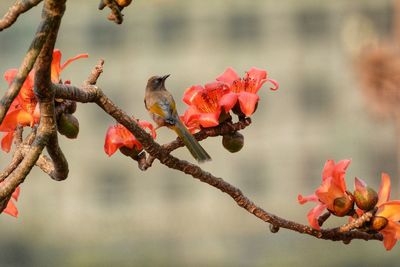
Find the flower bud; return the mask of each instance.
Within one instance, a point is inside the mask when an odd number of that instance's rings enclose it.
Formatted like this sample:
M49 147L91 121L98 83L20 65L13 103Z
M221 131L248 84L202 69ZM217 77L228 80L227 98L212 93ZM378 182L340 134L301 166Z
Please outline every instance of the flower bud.
M360 179L356 177L355 180L355 188L354 195L356 206L365 211L366 211L370 210L374 208L378 201L378 196L377 192L373 189L367 186L365 182Z
M58 132L63 135L67 137L67 138L74 139L78 136L79 130L79 123L76 117L71 114L61 114L57 122Z
M131 4L132 0L116 0L115 2L119 5L117 6L124 7L125 7Z
M330 211L335 215L341 217L345 216L345 215L349 214L349 212L353 210L354 206L354 198L350 193L346 192L346 195L342 197L336 198L333 203L333 211Z
M388 225L388 220L386 218L379 216L374 216L371 220L371 228L374 230L379 231L386 227L387 223Z
M227 149L229 152L234 153L239 151L243 148L244 144L244 136L238 132L233 132L235 133L225 135L223 136L222 143L225 149Z
M269 228L272 234L273 233L277 233L279 231L280 227L276 225L271 224L270 223Z

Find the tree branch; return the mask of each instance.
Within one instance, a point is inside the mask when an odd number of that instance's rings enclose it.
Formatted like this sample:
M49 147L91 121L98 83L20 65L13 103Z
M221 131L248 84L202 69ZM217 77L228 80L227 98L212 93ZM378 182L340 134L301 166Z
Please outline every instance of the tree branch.
M20 14L24 13L37 5L44 0L17 0L9 9L7 12L0 21L0 31L1 31L9 27L16 21Z
M0 200L7 198L12 194L18 185L22 183L38 159L45 146L49 144L49 140L56 132L54 105L54 93L51 89L51 70L52 54L62 16L65 10L65 0L45 0L43 7L42 18L42 26L48 28L49 32L45 42L37 58L37 69L35 75L35 95L38 99L40 110L40 123L37 131L37 135L25 157L18 166L3 182L0 187Z
M41 50L49 34L52 29L52 18L45 17L40 24L37 31L35 36L18 70L18 72L8 89L0 101L0 125L3 120L11 104L17 96L29 73L32 69Z
M120 8L118 4L113 0L101 0L99 5L99 9L101 10L105 8L106 6L110 8L111 12L108 16L108 19L118 24L122 24L123 20L123 15L121 12L122 8Z
M193 135L199 141L203 140L209 137L221 136L230 133L242 130L251 124L251 118L240 118L238 122L234 123L230 121L225 122L215 127L208 128L204 128L199 132ZM170 153L176 149L185 145L180 138L176 138L175 140L167 144L162 145L164 149L166 149ZM138 161L140 170L146 170L153 165L152 164L156 158L150 155L145 160Z
M50 175L53 179L60 181L67 178L69 170L68 167L68 163L62 151L59 146L58 141L55 112L54 93L52 89L51 72L51 65L53 52L62 16L65 10L65 0L63 1L50 0L44 2L44 16L51 17L53 18L53 29L49 35L47 40L38 58L37 65L37 69L35 75L35 94L39 102L40 112L41 116L38 131L46 133L50 136L46 145L47 150L53 162L54 170Z
M370 234L358 230L354 230L347 232L340 232L338 228L323 230L318 231L308 226L284 219L269 213L256 205L243 194L241 190L228 183L221 178L216 177L209 173L203 170L198 166L172 156L167 149L154 141L151 136L142 129L137 123L135 119L129 116L112 102L97 86L88 86L83 89L73 86L72 85L54 85L55 94L57 98L67 99L84 103L91 102L95 103L118 122L123 125L132 132L145 149L151 156L156 158L163 164L170 168L178 170L214 187L229 195L238 205L265 222L272 224L276 228L284 228L323 239L327 239L337 241L341 240L346 242L352 239L377 240L382 240L381 234ZM176 147L175 143L170 147Z

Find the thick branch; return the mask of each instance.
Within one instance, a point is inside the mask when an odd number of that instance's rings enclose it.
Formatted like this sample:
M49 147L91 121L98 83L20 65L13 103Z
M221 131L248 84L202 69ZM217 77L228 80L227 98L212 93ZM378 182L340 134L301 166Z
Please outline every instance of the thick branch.
M1 185L0 190L0 200L9 197L13 193L17 186L23 182L25 178L29 173L36 162L45 145L47 142L48 136L40 132L36 138L30 149L27 154L15 170L5 179Z
M44 0L19 0L15 2L13 6L9 8L9 9L2 19L0 21L0 31L1 31L9 27L16 21L20 14L24 13L37 5Z
M0 174L0 182L1 182L6 178L16 169L23 159L23 155L17 150L14 154L11 161L6 167Z
M0 183L6 178L17 168L20 163L28 153L32 144L36 137L36 130L37 129L33 128L30 134L22 141L22 127L18 127L15 136L15 140L16 148L13 155L12 159L10 163L0 174ZM40 155L35 165L42 169L42 171L49 175L50 177L54 179L59 176L55 176L55 168L53 162L48 157L44 155Z
M49 175L56 180L63 180L67 178L69 170L67 161L59 146L56 128L56 123L54 99L54 93L52 89L51 74L51 68L52 56L62 16L65 10L65 1L53 1L45 1L44 8L44 17L53 17L53 29L48 38L38 58L37 69L35 75L35 94L39 101L41 118L38 130L49 134L48 144L45 145L54 165L54 171Z
M58 181L65 180L68 176L69 171L67 159L65 157L62 151L59 146L58 141L57 134L53 134L50 139L49 143L46 147L49 155L52 160L52 162L53 170L49 173L48 173L51 178Z
M39 26L35 36L18 70L17 74L8 89L4 95L0 100L0 125L3 120L11 104L19 92L29 73L32 69L41 50L49 34L52 29L53 23L53 18L44 18Z
M361 231L355 230L348 232L340 232L338 228L318 231L308 226L289 221L267 212L256 205L250 200L237 188L220 178L216 177L197 166L186 161L180 160L170 155L168 150L154 141L137 123L135 119L129 116L112 102L100 89L95 86L86 87L85 90L69 85L55 85L55 91L56 97L82 102L94 102L106 112L132 132L150 155L156 158L163 164L169 167L188 174L197 179L214 187L231 196L238 205L265 222L272 224L276 227L285 228L301 233L310 235L322 239L327 239L336 241L340 240L347 241L352 239L377 240L382 240L381 234L369 234Z
M51 70L52 54L62 16L65 9L65 0L46 0L43 7L42 17L43 19L42 25L49 28L49 33L43 47L40 51L37 62L37 69L35 75L35 95L38 99L40 110L40 123L37 131L37 135L30 149L22 161L18 166L1 185L0 190L0 199L2 200L10 196L17 186L22 183L38 159L45 146L49 144L49 140L56 132L54 105L54 93L51 89Z

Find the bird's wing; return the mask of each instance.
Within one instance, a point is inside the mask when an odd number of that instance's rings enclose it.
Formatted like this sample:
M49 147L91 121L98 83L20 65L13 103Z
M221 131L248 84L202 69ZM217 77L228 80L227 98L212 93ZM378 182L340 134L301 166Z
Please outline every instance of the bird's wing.
M177 115L176 108L174 100L168 97L163 97L158 99L158 101L149 107L149 111L163 118L167 123L171 124L175 124L176 119Z

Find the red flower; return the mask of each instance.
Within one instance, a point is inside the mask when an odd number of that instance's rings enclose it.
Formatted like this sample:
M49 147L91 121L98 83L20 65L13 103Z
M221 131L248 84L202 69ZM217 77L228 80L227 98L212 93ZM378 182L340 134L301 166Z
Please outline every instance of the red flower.
M12 103L3 121L0 125L0 132L6 132L1 141L1 147L3 151L8 152L10 151L13 139L15 129L18 125L25 126L32 126L39 121L39 113L36 99L33 91L34 77L33 71L27 77L19 93ZM5 76L4 76L6 80L10 86L12 82L18 71L17 69L11 69L6 71Z
M110 156L116 152L120 148L125 147L131 149L136 149L139 153L143 148L142 146L132 133L121 124L115 124L117 125L110 126L107 131L105 139L104 150L107 155ZM152 124L146 121L138 121L138 124L144 129L149 129L151 134L153 138L156 138L156 132Z
M184 102L190 106L186 111L183 116L183 120L187 127L193 132L200 129L200 127L213 127L219 125L222 108L220 102L224 94L228 93L227 88L224 84L217 82L207 84L203 87L199 85L193 86L187 89L184 94L183 99ZM228 113L232 107L225 107L225 109Z
M311 226L316 229L320 229L318 222L319 217L325 209L338 216L345 216L353 207L353 197L346 191L345 176L345 172L351 161L352 160L345 160L339 161L336 165L333 160L328 160L325 164L322 174L322 185L317 189L313 195L307 196L298 195L298 203L303 204L310 201L317 202L317 206L308 212L308 219Z
M17 208L14 203L13 200L17 201L20 193L20 187L17 187L13 193L12 192L11 198L8 202L6 207L3 211L3 212L12 216L16 217L18 216L18 212ZM0 185L2 183L1 181Z
M60 50L58 49L54 49L53 53L53 57L51 65L51 79L53 83L59 83L60 81L60 73L72 62L78 59L83 58L88 58L88 54L80 54L74 57L69 59L61 65L61 60L62 54Z
M0 126L0 132L5 132L5 133L1 141L1 149L6 152L10 151L14 135L14 131L18 125L25 126L32 126L39 122L40 114L36 99L33 91L34 83L34 71L31 71L27 77L18 95L11 105L4 119ZM53 53L53 58L51 66L51 78L53 83L60 83L60 74L63 69L72 62L80 58L85 58L89 56L86 54L81 54L69 59L61 65L61 50L55 49ZM17 69L11 69L6 71L4 76L7 82L8 82L10 86L18 71Z
M272 83L274 87L271 88L271 90L276 90L279 88L279 84L275 81L271 79L267 78L267 72L263 70L253 67L245 74L244 78L240 78L237 74L233 69L229 67L223 74L215 79L228 85L230 89L230 93L226 94L221 100L221 104L225 107L233 107L238 101L241 110L246 116L250 116L254 113L259 97L257 93L264 83L268 81Z
M400 237L400 200L395 200L389 201L391 184L390 183L390 178L388 174L382 173L382 179L378 196L377 211L372 221L374 227L376 222L380 222L381 227L377 229L383 236L383 242L386 250L391 250L394 246Z

